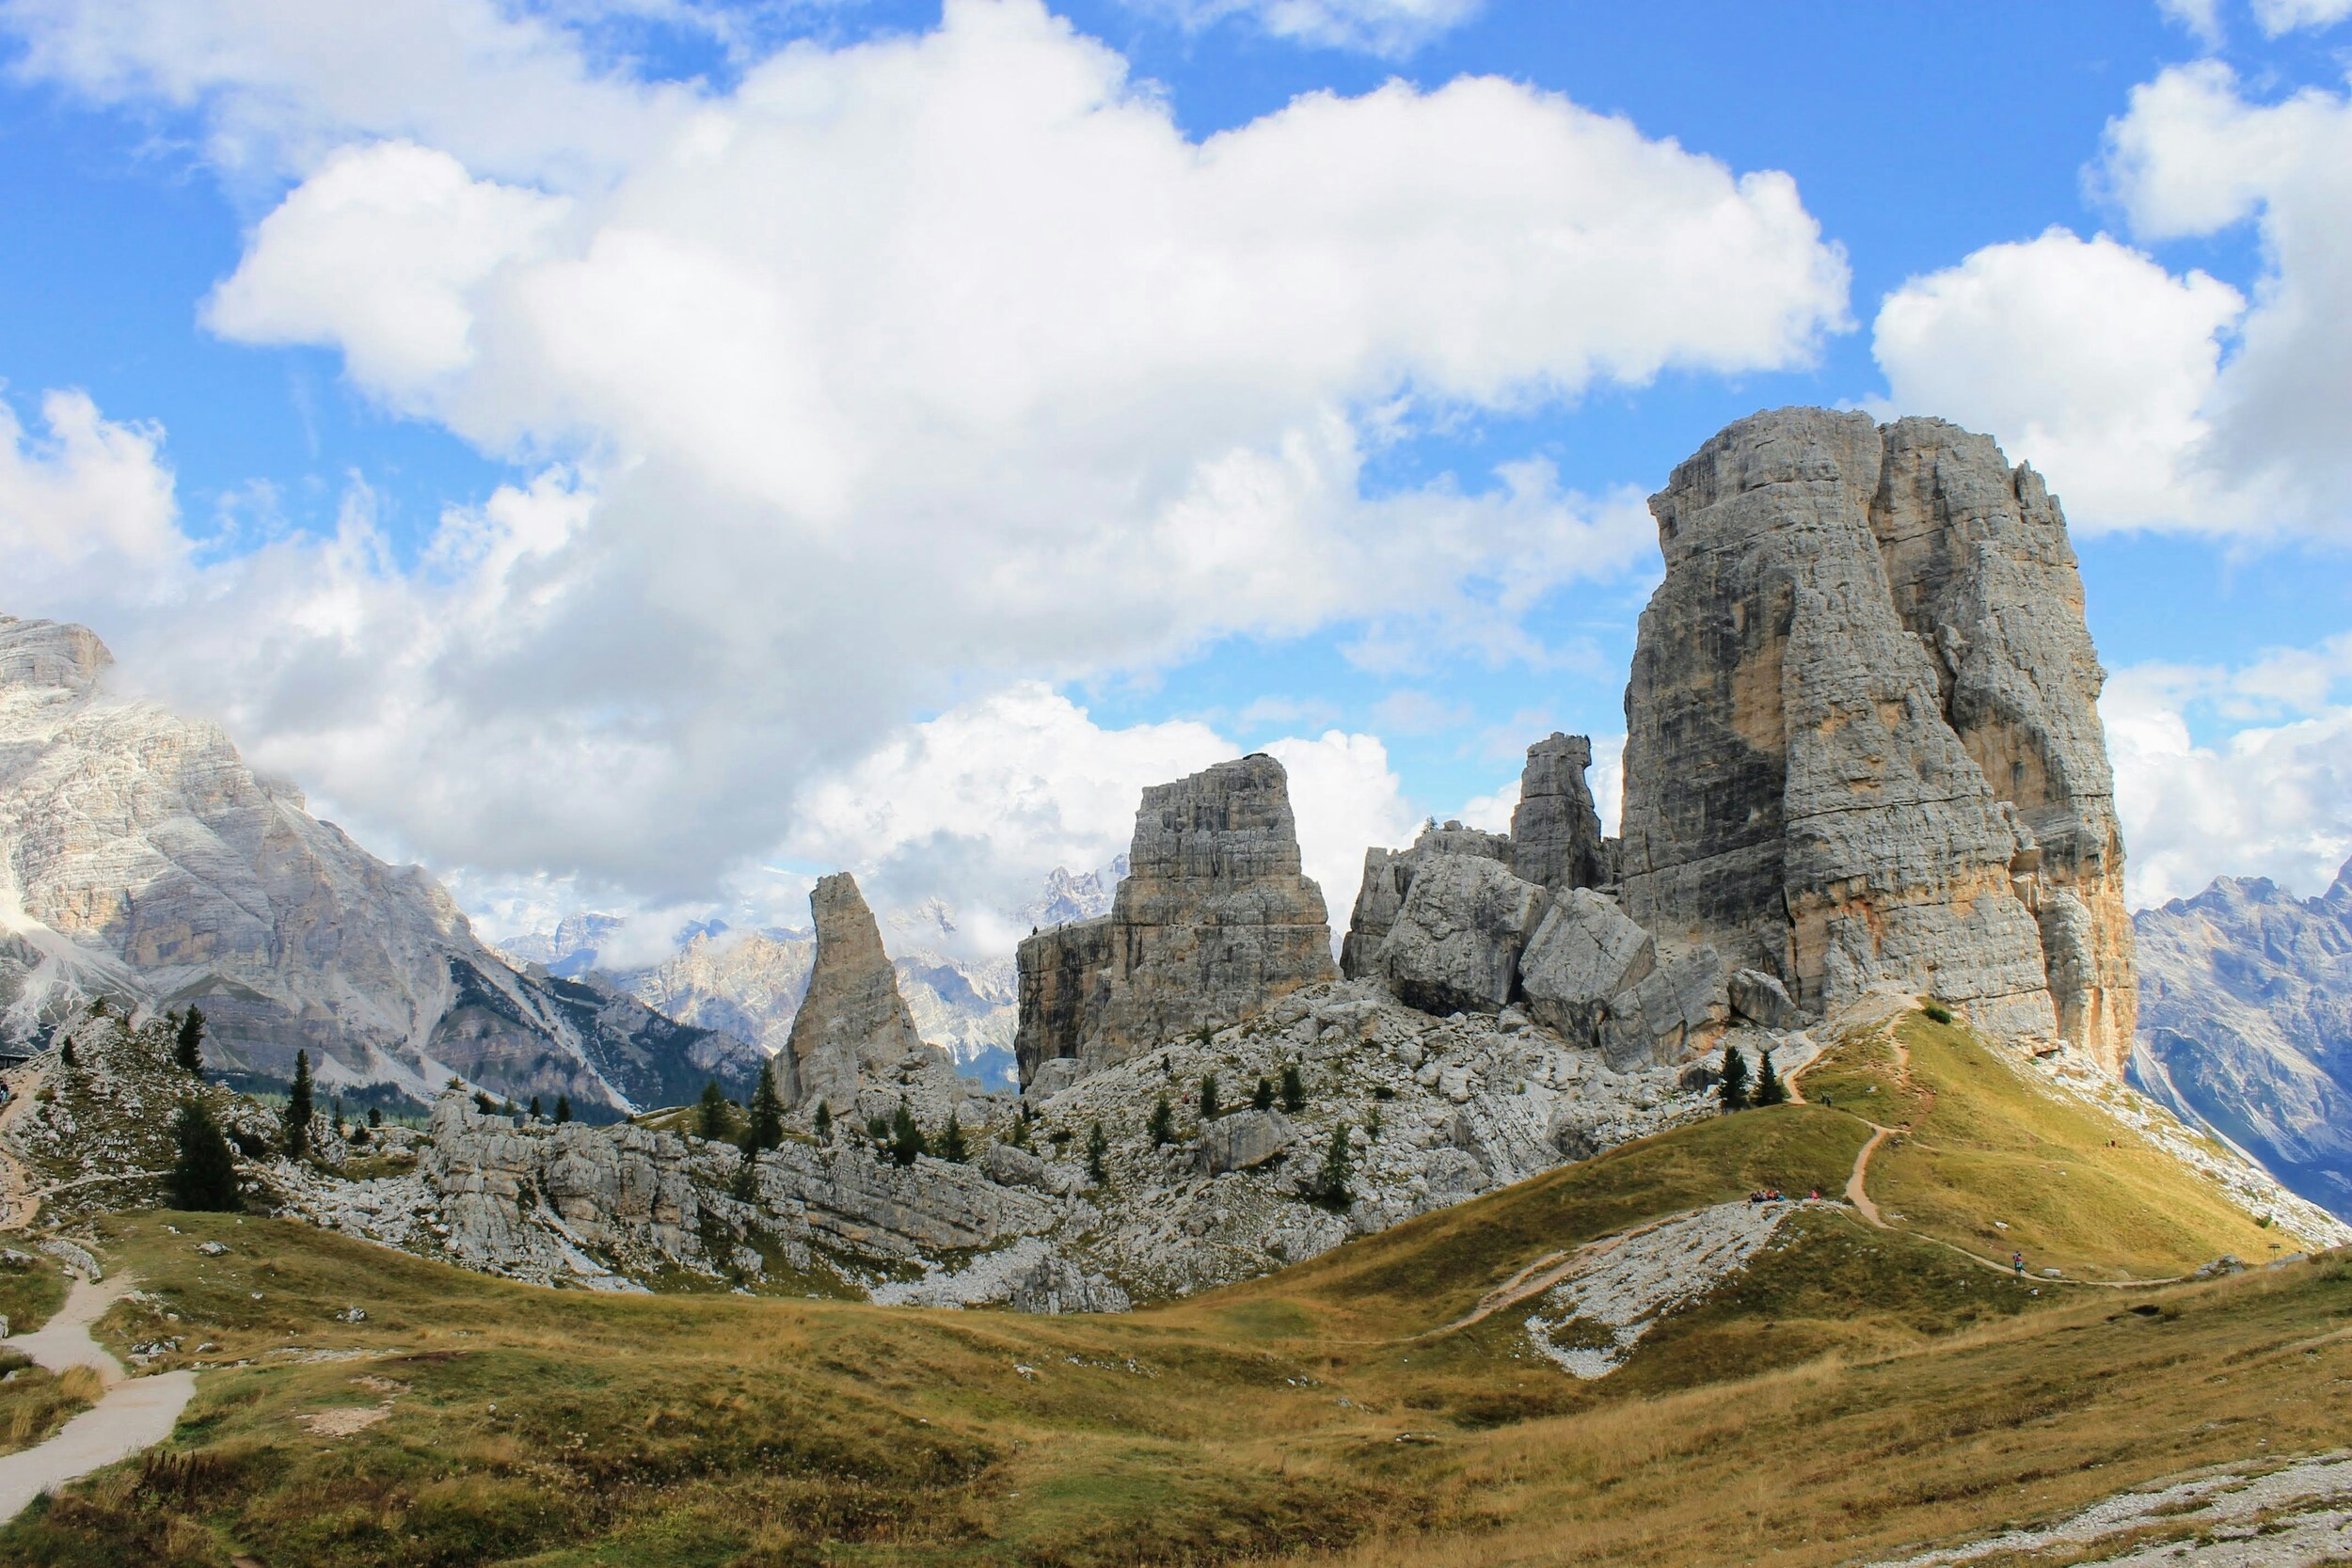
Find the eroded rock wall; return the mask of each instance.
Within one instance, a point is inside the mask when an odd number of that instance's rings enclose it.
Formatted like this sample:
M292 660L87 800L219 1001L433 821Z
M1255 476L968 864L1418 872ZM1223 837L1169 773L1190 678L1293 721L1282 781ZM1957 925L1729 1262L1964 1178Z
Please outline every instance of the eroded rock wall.
M1708 442L1653 500L1667 573L1644 614L1629 688L1621 884L1627 913L1668 942L1713 947L1724 963L1776 975L1807 1011L1831 1009L1886 980L1967 1005L1981 1023L2009 1036L2066 1035L2119 1071L2115 1020L2129 1020L2129 933L2119 929L2121 868L2082 595L2057 507L2029 469L2010 469L1994 444L1936 421L1908 420L1883 430L1864 414L1786 408L1738 422ZM2065 848L2044 849L2039 821Z
M1120 882L1109 916L1037 934L1020 946L1022 1018L1018 1038L1025 1084L1054 1059L1073 1060L1079 1072L1094 1071L1178 1035L1234 1023L1301 986L1337 977L1321 890L1303 872L1285 771L1275 758L1257 753L1143 792L1126 877Z
M787 1050L777 1060L789 1070L788 1099L797 1103L822 1101L835 1115L856 1112L861 1077L891 1069L911 1053L926 1050L915 1029L872 915L850 873L838 873L818 879L809 899L816 936L816 955L805 997L794 1021Z
M1556 733L1528 748L1518 803L1512 817L1510 863L1516 875L1554 894L1598 886L1607 880L1599 820L1586 774L1593 757L1590 737Z

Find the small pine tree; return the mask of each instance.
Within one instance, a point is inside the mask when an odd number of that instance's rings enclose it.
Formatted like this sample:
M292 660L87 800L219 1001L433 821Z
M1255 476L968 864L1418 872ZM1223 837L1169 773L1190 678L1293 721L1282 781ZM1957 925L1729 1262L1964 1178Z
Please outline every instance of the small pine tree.
M1172 1142L1175 1136L1172 1108L1166 1095L1162 1094L1156 1099L1148 1122L1147 1131L1152 1147L1156 1148Z
M747 1112L747 1124L743 1138L743 1147L754 1155L780 1147L784 1139L783 1106L775 1086L773 1063L772 1059L763 1063L761 1072Z
M1216 1072L1212 1071L1203 1076L1200 1096L1200 1117L1204 1123L1216 1118L1219 1113L1219 1094Z
M309 1154L310 1140L310 1123L314 1114L313 1083L307 1049L298 1051L294 1074L290 1087L283 1125L284 1150L290 1157L299 1160Z
M1758 1107L1778 1105L1788 1101L1788 1093L1785 1085L1777 1074L1772 1062L1771 1052L1769 1048L1761 1052L1752 1102Z
M877 1115L867 1119L866 1132L869 1139L877 1148L887 1148L891 1143L892 1128L891 1118Z
M725 1137L729 1121L728 1109L725 1095L713 1079L707 1082L697 1103L695 1131L697 1135L707 1141L718 1141Z
M1258 1079L1252 1097L1252 1106L1261 1112L1272 1109L1276 1100L1276 1093L1272 1083L1263 1076Z
M813 1120L814 1134L819 1143L828 1145L832 1142L833 1119L829 1105L819 1100Z
M1012 1147L1025 1150L1031 1147L1031 1132L1033 1117L1029 1107L1025 1103L1017 1107L1009 1141Z
M1318 1177L1318 1195L1322 1201L1333 1207L1345 1207L1351 1200L1349 1186L1352 1176L1352 1161L1348 1124L1343 1122L1335 1126Z
M74 1039L69 1035L63 1040L60 1047L59 1055L61 1067L70 1070L77 1067Z
M756 1191L757 1153L746 1147L742 1151L730 1186L730 1195L739 1201L749 1202L755 1197Z
M555 1122L560 1125L570 1122L573 1117L573 1111L567 1094L560 1094L557 1101L554 1116Z
M903 1167L913 1165L916 1160L928 1151L927 1141L903 1097L889 1125L889 1148L893 1162Z
M340 1097L336 1096L332 1101L331 1124L338 1136L343 1135L346 1130L342 1105Z
M367 1117L367 1124L372 1129L381 1128L382 1122L382 1112L379 1106L371 1106L368 1111Z
M1093 1123L1089 1132L1087 1145L1088 1172L1092 1180L1100 1184L1108 1180L1106 1159L1108 1151L1108 1141L1102 1123L1098 1120Z
M180 1069L191 1073L200 1073L202 1067L201 1048L206 1022L200 1008L192 1005L179 1021L174 1039L174 1061Z
M528 1114L532 1120L535 1122L542 1118L543 1113L543 1107L541 1098L534 1094L529 1101Z
M1745 1109L1749 1103L1749 1069L1745 1058L1735 1044L1726 1041L1722 1061L1719 1098L1724 1112L1734 1112Z
M1289 1063L1282 1068L1279 1094L1281 1106L1287 1112L1295 1114L1304 1109L1307 1099L1300 1069L1295 1063Z
M241 1208L232 1155L217 1123L199 1101L183 1101L176 1116L173 1129L177 1152L167 1181L173 1208L202 1212L227 1212Z
M969 1148L958 1116L951 1108L950 1116L941 1140L940 1152L942 1158L952 1163L964 1164L969 1156Z

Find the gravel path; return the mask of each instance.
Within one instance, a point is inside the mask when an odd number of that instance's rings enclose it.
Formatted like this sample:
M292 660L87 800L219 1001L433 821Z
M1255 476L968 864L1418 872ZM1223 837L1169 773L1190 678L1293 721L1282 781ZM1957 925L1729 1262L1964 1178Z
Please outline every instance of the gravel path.
M119 1362L92 1338L87 1328L130 1288L130 1277L119 1275L100 1285L77 1279L64 1307L40 1331L8 1338L5 1343L55 1373L82 1365L96 1370L107 1389L96 1406L76 1416L40 1446L0 1458L0 1524L12 1519L40 1493L135 1454L168 1436L195 1389L195 1373L183 1371L129 1379Z

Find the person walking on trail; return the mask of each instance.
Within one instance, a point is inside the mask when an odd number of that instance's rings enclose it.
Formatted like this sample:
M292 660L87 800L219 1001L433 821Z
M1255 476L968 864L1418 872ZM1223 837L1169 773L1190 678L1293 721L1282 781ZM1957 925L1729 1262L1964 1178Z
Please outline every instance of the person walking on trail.
M2022 1277L2026 1271L2025 1261L2022 1255L2022 1251L2013 1251L2012 1256L2013 1268L2017 1275Z

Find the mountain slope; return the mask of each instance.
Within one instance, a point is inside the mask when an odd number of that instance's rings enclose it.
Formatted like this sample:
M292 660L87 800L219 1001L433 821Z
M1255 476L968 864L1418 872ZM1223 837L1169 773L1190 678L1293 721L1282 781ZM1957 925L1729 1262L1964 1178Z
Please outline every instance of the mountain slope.
M712 1074L739 1086L756 1068L749 1046L707 1031L675 1025L628 996L507 966L480 942L445 890L420 867L389 866L309 813L299 790L255 775L219 727L107 693L103 677L111 658L93 634L75 626L0 617L0 1027L11 1040L38 1039L85 998L106 994L134 1006L200 1005L210 1022L213 1065L271 1080L289 1075L296 1050L309 1049L324 1085L430 1097L452 1073L507 1097L568 1095L584 1114L689 1097Z
M2206 1123L2258 1158L2295 1191L2341 1215L2352 1216L2352 863L2323 896L2300 900L2265 879L2219 879L2200 895L2139 912L2135 921L2139 955L2141 1019L2133 1076L2140 1087Z
M628 1298L525 1289L261 1217L128 1215L99 1221L101 1244L143 1284L100 1333L155 1368L205 1367L188 1419L167 1454L82 1483L0 1533L0 1558L30 1564L172 1560L176 1544L331 1568L405 1562L1018 1562L1040 1565L1301 1559L1380 1568L1558 1562L1830 1564L1904 1558L1923 1546L2067 1517L2119 1492L2210 1465L2264 1466L2352 1442L2352 1409L2311 1391L2352 1377L2352 1271L2341 1255L2171 1288L2105 1288L1987 1268L1947 1244L1927 1198L1974 1210L2013 1198L2021 1166L1979 1158L1986 1146L2119 1180L2148 1161L2132 1130L2039 1072L1916 1017L1851 1035L1805 1076L1838 1100L1703 1120L1383 1232L1259 1281L1128 1315L1019 1317L723 1292ZM1849 1095L1913 1119L1912 1166L1869 1190L1919 1211L1923 1230L1876 1229L1840 1205L1748 1204L1755 1186L1828 1187L1869 1140ZM2170 1264L2276 1234L2199 1201L2195 1173L2138 1172ZM1641 1251L1677 1278L1605 1375L1583 1376L1542 1350L1611 1344L1608 1293ZM2052 1210L2046 1240L2099 1266L2141 1260L2110 1245L2111 1209ZM1740 1256L1655 1247L1693 1216L1726 1216L1755 1243ZM1482 1318L1476 1304L1562 1255L1582 1270ZM2155 1512L2128 1525L2194 1537L2205 1522Z

